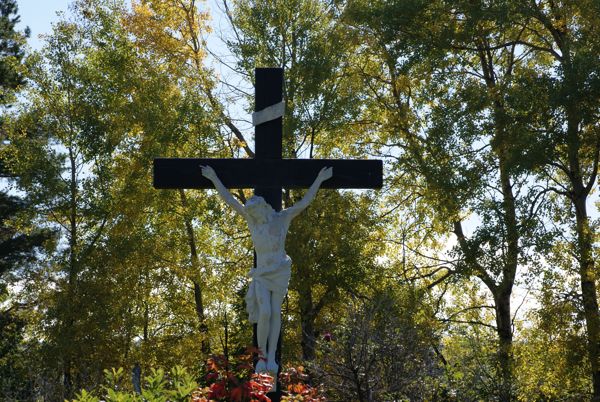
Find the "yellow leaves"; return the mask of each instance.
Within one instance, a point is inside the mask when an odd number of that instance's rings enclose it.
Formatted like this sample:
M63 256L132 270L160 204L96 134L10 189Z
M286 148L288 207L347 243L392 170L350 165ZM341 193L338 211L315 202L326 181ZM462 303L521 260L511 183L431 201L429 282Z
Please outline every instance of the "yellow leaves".
M146 57L153 63L164 64L169 70L174 72L188 65L198 68L201 66L206 54L204 47L203 35L207 34L210 30L207 24L209 17L208 13L199 11L194 0L181 1L165 0L134 0L132 4L132 11L124 17L123 24L134 36L139 52Z
M408 75L404 74L398 76L396 76L392 83L393 86L396 93L401 94L408 92L409 92L412 85L411 79Z
M231 141L231 145L238 150L241 150L248 145L246 142L241 140L236 137L233 137Z

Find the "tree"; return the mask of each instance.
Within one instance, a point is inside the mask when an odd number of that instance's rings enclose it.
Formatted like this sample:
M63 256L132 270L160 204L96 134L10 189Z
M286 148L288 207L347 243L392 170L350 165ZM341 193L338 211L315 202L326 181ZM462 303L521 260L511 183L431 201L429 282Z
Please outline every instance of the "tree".
M417 179L408 184L409 188L418 183L421 200L429 204L439 227L450 231L456 236L455 265L437 276L443 278L455 274L479 279L491 294L495 313L495 327L497 338L497 395L500 400L511 400L515 392L513 382L514 368L511 299L518 267L530 261L530 255L545 244L540 215L545 204L544 189L530 184L541 158L533 150L535 132L527 128L527 102L532 99L520 86L519 80L533 73L526 63L527 55L517 56L516 47L524 31L514 27L506 15L505 4L479 4L457 1L450 4L414 1L406 3L350 3L346 11L349 22L368 38L369 48L361 67L368 86L376 88L374 95L383 128L380 143L391 148L403 176L413 177L412 172L417 173ZM464 223L472 213L476 218L472 236L465 234ZM375 53L383 68L369 61Z
M135 43L138 53L149 67L150 62L159 65L166 70L166 75L171 79L190 79L187 73L190 53L201 61L203 57L202 51L195 46L196 54L188 48L188 30L197 35L204 27L204 16L197 11L194 1L176 4L162 1L147 1L133 4L133 10L124 21L129 29L135 36ZM190 272L186 274L193 284L194 303L198 322L198 328L202 338L202 351L207 354L210 350L205 313L203 290L206 284L199 274L201 269L195 231L192 225L192 216L189 210L188 199L184 190L178 190L178 201L183 207L181 214L189 247ZM156 128L152 124L146 127L146 135L151 136ZM175 125L168 128L172 130L182 130ZM170 119L160 111L159 116L163 115L165 119ZM173 32L180 34L179 38L174 36ZM145 159L148 164L150 159Z
M535 1L520 5L517 9L520 17L519 25L529 32L527 40L521 43L524 48L537 55L536 62L543 71L538 80L538 93L548 101L536 110L543 121L533 126L548 137L545 164L540 170L540 177L551 182L550 190L566 198L571 207L571 219L568 225L574 233L572 240L579 265L579 274L587 337L588 354L593 385L593 400L600 400L600 315L597 298L594 238L597 234L597 227L591 222L587 206L590 195L596 185L600 152L600 132L598 126L598 107L600 100L600 80L597 74L600 65L595 55L600 50L598 40L599 34L600 8L596 2L580 2L570 1L558 3L547 1Z
M339 308L348 295L361 293L361 286L377 277L379 270L375 261L379 248L376 244L377 230L377 223L370 207L372 200L367 197L361 198L335 192L324 192L317 197L310 209L303 212L302 219L295 220L291 225L287 250L293 262L294 271L290 284L292 301L297 297L297 314L301 332L300 339L303 360L313 360L316 355L316 341L327 330L327 326L324 312ZM343 215L338 213L343 210Z
M336 400L378 401L403 399L414 400L442 399L444 395L440 380L442 372L439 368L439 362L432 347L436 342L431 322L426 317L431 314L418 311L426 308L421 302L418 289L406 287L402 289L383 289L366 299L356 298L351 299L346 307L342 318L328 338L321 337L322 353L314 367L318 380L323 382L329 392L329 396Z
M23 223L27 222L26 214L28 207L23 200L0 192L0 301L3 306L0 310L0 379L0 391L5 397L18 399L30 397L30 385L28 381L26 357L23 352L24 334L24 328L27 322L23 312L28 306L21 303L12 288L25 278L30 277L29 272L37 261L38 255L43 252L44 246L51 238L51 232Z
M5 396L11 398L27 398L29 394L26 371L26 366L22 353L23 331L26 321L21 315L22 305L15 298L12 288L20 277L26 277L26 270L37 261L37 254L41 252L45 242L51 238L51 233L28 223L27 212L30 206L23 200L2 190L0 194L0 301L3 306L0 310L0 370L0 392ZM0 105L6 108L14 102L15 96L25 83L26 67L23 63L25 41L30 32L27 27L24 32L15 31L15 27L19 20L17 4L12 0L1 0L0 5ZM0 138L4 141L7 115L3 114L0 119L1 133ZM11 173L5 170L4 155L0 155L0 174L6 175Z
M52 284L40 280L31 287L38 292L27 293L32 305L39 309L33 327L45 335L40 358L45 362L42 377L62 379L62 387L52 380L54 390L43 391L49 397L72 394L72 389L91 386L101 379L103 368L138 362L145 366L187 361L189 367L208 346L209 332L216 326L204 309L210 303L225 303L219 299L241 269L232 270L239 249L226 243L229 224L221 232L208 222L224 215L212 197L180 192L158 192L150 187L152 159L157 156L172 156L223 151L224 144L205 107L206 99L195 91L208 79L201 67L202 48L181 59L175 56L188 42L168 40L168 31L160 31L161 25L138 26L134 23L162 18L177 24L186 14L168 14L181 8L161 8L161 2L154 4L163 15L146 8L129 10L117 1L77 1L70 19L57 24L42 53L35 55L31 89L18 118L11 127L10 166L20 174L17 182L37 208L37 220L60 231L59 249L49 256L43 272ZM199 331L203 337L202 348L197 350ZM202 25L195 26L194 35L201 35ZM202 293L204 286L213 290L208 296ZM152 34L164 41L147 40ZM167 44L175 47L163 49L157 46ZM202 251L220 249L215 254Z
M94 342L88 339L87 329L91 321L102 327L109 312L102 309L108 293L99 291L89 274L98 268L94 253L111 217L110 185L114 180L111 167L111 158L123 134L123 126L114 112L115 106L122 101L117 95L127 83L119 72L108 79L96 74L94 67L103 62L113 66L126 67L128 61L125 47L114 46L102 52L93 52L109 41L116 45L124 43L124 33L116 29L118 22L107 4L97 8L96 21L81 19L80 24L63 20L57 24L43 51L32 56L31 85L27 93L28 104L23 105L19 118L13 123L9 132L11 143L9 147L10 167L17 175L16 184L25 192L36 209L38 221L60 233L59 246L49 258L50 262L43 270L52 286L37 288L37 294L30 294L32 301L44 315L42 322L49 342L44 343L48 370L61 370L63 380L63 396L71 397L74 383L79 387L88 380L93 367L85 358L99 342L108 340L99 332L94 332ZM89 10L84 2L75 3L76 16L83 17ZM92 306L100 307L94 313Z
M234 35L225 42L235 57L235 68L242 76L251 77L255 66L277 66L285 69L283 97L286 103L284 119L284 157L323 157L332 154L356 155L354 145L361 132L354 127L354 119L359 108L357 82L350 79L347 75L348 56L352 51L353 44L345 40L343 29L337 20L335 7L316 0L280 1L268 3L243 0L233 2L231 7L224 2ZM339 136L343 132L348 141L340 142Z
M16 24L20 22L16 0L2 0L0 3L0 104L6 105L14 101L14 92L24 85L25 81L25 67L22 62L25 54L24 49L25 42L30 33L29 28L25 28L24 32L15 31Z
M521 393L533 399L542 400L589 400L592 387L592 378L589 374L590 366L587 350L587 335L585 329L585 316L578 277L579 268L577 262L570 257L572 245L569 241L558 241L547 256L550 267L535 273L541 277L542 289L537 300L540 305L529 311L527 325L522 330L523 341L516 345L515 351L516 359L521 362L515 376Z

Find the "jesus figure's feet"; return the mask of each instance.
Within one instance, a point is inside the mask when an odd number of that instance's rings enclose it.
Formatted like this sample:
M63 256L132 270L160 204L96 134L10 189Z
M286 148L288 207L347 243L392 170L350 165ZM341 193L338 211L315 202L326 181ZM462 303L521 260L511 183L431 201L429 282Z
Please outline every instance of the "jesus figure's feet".
M277 377L279 367L275 361L269 361L266 366L266 370L270 373L275 377Z
M260 374L268 371L267 368L267 364L265 359L261 358L259 358L259 360L256 365L255 369L255 373Z

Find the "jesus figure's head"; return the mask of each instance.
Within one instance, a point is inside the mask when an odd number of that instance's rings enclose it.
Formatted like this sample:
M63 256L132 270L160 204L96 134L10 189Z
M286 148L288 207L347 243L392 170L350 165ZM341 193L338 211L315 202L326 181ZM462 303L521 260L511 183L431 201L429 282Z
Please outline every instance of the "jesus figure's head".
M246 213L254 220L258 223L263 223L269 220L270 216L275 212L273 208L260 196L253 196L245 202L245 207Z

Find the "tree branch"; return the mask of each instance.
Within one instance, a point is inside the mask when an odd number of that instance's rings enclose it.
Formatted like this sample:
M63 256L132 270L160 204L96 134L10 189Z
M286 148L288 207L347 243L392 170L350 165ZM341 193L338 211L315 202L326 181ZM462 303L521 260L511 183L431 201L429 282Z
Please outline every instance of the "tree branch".
M588 194L590 193L595 183L597 177L599 164L600 152L600 137L596 140L596 144L592 171L591 175L587 184L585 187L585 193Z
M460 221L454 221L454 233L457 237L460 247L462 251L465 256L466 262L474 269L478 276L488 287L492 293L495 293L497 287L495 282L489 275L485 270L476 260L473 254L474 250L471 250L466 238L462 229L462 225Z

